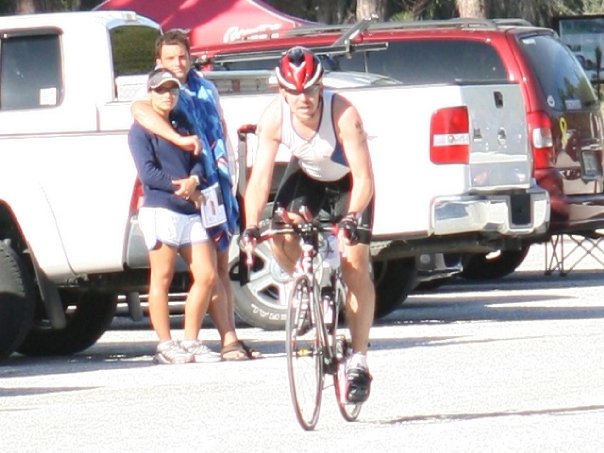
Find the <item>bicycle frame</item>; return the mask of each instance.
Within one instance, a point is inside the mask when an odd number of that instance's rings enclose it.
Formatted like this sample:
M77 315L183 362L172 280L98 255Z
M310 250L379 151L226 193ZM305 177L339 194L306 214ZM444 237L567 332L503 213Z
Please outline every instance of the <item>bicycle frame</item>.
M283 222L275 224L259 236L258 243L267 240L279 234L293 234L299 238L300 254L295 264L293 274L293 289L289 296L286 329L287 338L286 349L288 361L288 375L292 400L297 418L302 427L307 430L313 429L318 421L325 375L329 374L333 375L338 406L343 417L348 421L356 420L360 410L360 404L347 403L345 396L343 371L348 350L346 336L337 334L339 314L347 294L347 287L342 278L339 250L331 248L336 241L330 239L330 235L337 236L336 226L330 221L308 219L304 216L300 223ZM329 252L336 253L337 263L330 257ZM252 257L251 250L247 250L249 264Z

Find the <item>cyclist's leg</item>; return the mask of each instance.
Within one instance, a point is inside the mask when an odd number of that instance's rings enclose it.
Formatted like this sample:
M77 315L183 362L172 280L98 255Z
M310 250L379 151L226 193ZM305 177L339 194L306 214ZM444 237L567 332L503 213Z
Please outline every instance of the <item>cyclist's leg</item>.
M358 244L354 246L346 246L345 255L342 260L342 268L343 278L348 288L348 294L346 307L348 324L351 332L353 351L366 354L369 340L369 333L373 320L375 301L375 293L369 267L369 244Z
M375 307L375 292L370 272L370 245L373 214L373 200L362 214L359 229L359 235L360 243L353 246L346 246L342 262L342 270L343 278L348 287L347 303L346 310L348 323L352 338L351 342L353 353L347 364L346 377L348 386L347 393L347 400L352 403L362 403L368 399L372 378L367 366L367 352L370 328L372 324ZM338 203L341 213L345 213L342 204Z
M375 293L372 280L369 273L369 244L358 244L353 246L346 246L346 255L342 261L342 270L344 279L348 287L347 308L346 313L351 336L352 354L347 363L346 368L347 391L346 396L347 400L352 403L363 403L369 396L372 378L367 365L367 353L370 329L373 321L375 298Z
M371 233L373 221L373 199L370 204L360 216L359 235L359 244L352 246L346 246L342 260L342 276L348 287L346 310L348 324L351 332L353 352L357 353L366 354L369 340L369 332L372 324L375 307L375 291L370 272L370 249ZM350 178L338 182L340 189L340 195L334 202L332 215L338 221L347 213L351 186Z

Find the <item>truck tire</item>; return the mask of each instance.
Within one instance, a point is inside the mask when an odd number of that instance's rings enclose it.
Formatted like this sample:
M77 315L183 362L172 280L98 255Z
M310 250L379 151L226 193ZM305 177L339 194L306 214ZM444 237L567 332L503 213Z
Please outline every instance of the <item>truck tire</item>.
M19 353L31 356L43 356L72 354L83 350L94 344L107 329L111 323L115 312L117 298L112 294L96 292L78 293L62 290L61 295L68 323L64 329L51 329L48 320L41 316L35 317L33 327L25 339L17 349Z
M273 275L281 275L278 265L272 258L272 254L268 242L262 242L256 249L254 253L254 266L248 273L248 282L243 287L239 282L239 263L237 259L231 260L230 265L235 312L243 321L252 326L268 330L284 330L287 313L287 307L281 304L279 295L286 290L285 282L287 278L283 275L283 281L277 281Z
M33 318L35 303L32 280L23 262L8 245L0 240L0 359L6 358L14 352L30 330Z
M519 250L501 250L494 254L473 254L465 256L463 262L463 269L461 275L465 278L471 280L498 279L513 273L517 267L521 264L529 252L530 246L528 244Z
M242 287L239 283L239 263L236 259L231 261L231 274L235 311L241 320L252 326L268 330L284 330L287 313L287 307L280 303L280 292L286 290L287 277L280 273L278 266L272 257L269 245L265 241L255 249L254 265L249 274L248 283ZM374 263L373 269L376 295L375 317L380 318L390 313L403 303L412 288L415 276L415 261L413 257Z
M378 319L384 317L389 314L401 305L406 299L414 284L416 271L414 258L403 258L377 262L373 263L374 282L376 295L375 312L375 318Z

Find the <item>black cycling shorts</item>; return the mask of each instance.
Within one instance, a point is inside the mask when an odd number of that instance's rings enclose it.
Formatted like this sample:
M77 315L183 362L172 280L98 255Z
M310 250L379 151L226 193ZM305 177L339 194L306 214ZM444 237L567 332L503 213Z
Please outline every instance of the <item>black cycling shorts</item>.
M350 173L340 180L329 182L320 181L310 177L299 167L297 159L293 158L287 168L277 191L273 208L273 212L280 207L292 212L298 212L302 206L306 206L314 216L326 217L337 223L348 213L349 199L352 186L352 177ZM360 242L364 244L369 244L371 240L373 221L374 198L360 215L360 224L358 229Z

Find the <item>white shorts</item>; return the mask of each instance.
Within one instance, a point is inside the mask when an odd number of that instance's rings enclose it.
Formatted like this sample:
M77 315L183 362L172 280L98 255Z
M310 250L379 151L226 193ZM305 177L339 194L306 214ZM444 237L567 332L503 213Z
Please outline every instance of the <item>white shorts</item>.
M139 226L143 234L146 245L149 250L153 250L158 247L160 242L177 248L197 243L206 242L209 238L207 233L201 222L200 214L180 214L165 208L147 207L143 207L139 210L138 219Z

